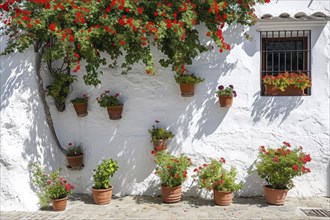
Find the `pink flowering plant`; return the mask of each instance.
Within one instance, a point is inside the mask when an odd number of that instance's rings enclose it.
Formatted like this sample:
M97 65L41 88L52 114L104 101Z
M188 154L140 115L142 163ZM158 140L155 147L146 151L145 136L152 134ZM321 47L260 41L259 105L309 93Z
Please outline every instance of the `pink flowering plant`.
M83 96L81 97L77 97L71 100L71 103L75 104L82 103L87 103L89 98L87 94L83 94Z
M310 172L310 169L306 167L306 164L311 161L311 156L303 152L301 147L295 149L291 148L291 144L287 142L283 142L282 146L276 149L272 148L266 148L263 146L260 147L259 155L258 157L259 159L256 164L256 169L259 176L267 181L270 187L274 189L290 189L294 187L292 180L294 177L303 175Z
M219 160L212 160L210 164L204 164L198 168L195 168L193 171L197 173L192 177L197 177L198 183L201 189L205 188L207 190L214 190L226 192L234 192L242 188L242 183L236 183L236 179L237 171L235 167L231 167L230 171L227 171L223 166L224 162L225 164L225 160L226 159L222 158Z
M83 147L80 143L80 145L76 145L71 143L69 143L65 151L66 155L66 156L71 157L79 156L83 154Z
M60 199L64 198L73 193L74 186L67 181L67 180L62 177L59 176L60 170L61 169L56 170L56 171L49 174L49 178L47 181L47 185L45 189L46 193L49 197L49 198L53 200L56 199Z
M105 90L98 98L97 96L97 101L101 107L105 107L116 106L122 105L121 104L118 98L119 94L117 93L114 95L110 95L110 91L109 90Z
M221 86L218 86L218 91L216 91L216 93L218 97L221 96L231 96L236 97L237 95L236 91L234 89L233 85L229 85L229 86L225 88L223 85L219 85Z
M175 187L179 186L186 180L187 176L187 169L190 167L191 163L191 159L184 155L176 156L174 156L169 153L165 151L157 151L153 150L151 153L155 156L154 160L157 165L155 174L159 176L161 180L162 185L166 187Z

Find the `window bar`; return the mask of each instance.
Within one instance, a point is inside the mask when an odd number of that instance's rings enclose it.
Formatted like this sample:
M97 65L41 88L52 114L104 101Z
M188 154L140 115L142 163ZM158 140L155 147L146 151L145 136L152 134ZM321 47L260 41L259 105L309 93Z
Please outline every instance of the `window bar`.
M311 79L312 78L311 67L311 58L312 60L311 53L311 31L309 30L308 38L308 42L309 42L307 46L308 50L309 50L308 53L308 68L307 66L308 71L308 75ZM307 90L307 94L310 95L311 95L311 88L308 88Z
M262 79L264 75L263 62L264 48L262 47L263 45L263 40L262 35L263 37L263 33L261 30L260 35L260 39L259 37L260 41L261 54L260 58L261 70L261 79L260 81L261 95L265 94L264 93L264 89L262 83Z
M307 70L306 66L307 64L308 63L304 62L306 58L305 52L306 53L307 52L306 49L309 49L307 48L305 49L305 41L303 41L303 67L304 73L305 71L308 75ZM303 37L305 37L305 30L303 30Z
M293 46L292 36L292 32L291 30L290 37L290 55L291 53L290 63L291 69L290 67L290 72L292 72L292 62L293 64L292 60Z
M299 53L297 41L295 42L296 44L296 66L297 64L296 69L299 70ZM296 31L296 35L299 36L299 31Z
M272 75L274 75L274 31L272 31L272 64L271 62L272 70Z

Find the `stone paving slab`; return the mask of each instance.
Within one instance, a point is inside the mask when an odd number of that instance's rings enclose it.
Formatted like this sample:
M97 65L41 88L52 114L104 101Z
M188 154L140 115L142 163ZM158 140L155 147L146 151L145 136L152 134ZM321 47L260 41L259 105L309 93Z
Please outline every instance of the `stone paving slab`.
M330 218L307 217L299 208L324 208L329 210L330 204L330 198L326 198L322 197L301 199L293 198L288 198L284 206L277 206L269 205L265 202L263 197L238 198L234 198L233 204L229 206L216 206L211 200L193 197L184 197L180 203L172 204L167 204L163 203L160 197L140 196L129 196L117 198L113 198L109 205L95 205L91 195L76 195L69 199L67 209L62 212L54 212L50 206L48 210L42 210L34 212L14 211L0 211L0 219L6 220L25 219L43 219L47 220L54 219L68 219L72 220L79 219L169 219L247 219L267 219L271 220L290 219L298 220L303 219L325 219L330 220Z

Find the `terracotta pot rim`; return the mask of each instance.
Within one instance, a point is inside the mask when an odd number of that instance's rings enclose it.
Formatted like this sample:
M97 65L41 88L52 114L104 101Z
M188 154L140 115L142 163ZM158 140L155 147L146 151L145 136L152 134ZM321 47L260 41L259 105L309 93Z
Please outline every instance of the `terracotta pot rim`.
M92 186L92 191L97 191L101 192L104 191L108 191L112 190L112 186L106 189L96 189L93 187Z
M221 95L217 97L220 97L218 98L223 97L229 97L227 98L235 97L232 95L233 96Z
M161 185L162 187L167 188L179 188L183 185L181 184L182 185L172 187L166 186L162 184Z
M54 201L60 201L67 200L68 199L67 195L66 197L59 199L51 199Z
M181 86L181 84L184 85L196 85L196 83L179 83Z
M213 190L221 193L230 194L234 192L226 191L221 191L214 189Z
M70 102L74 105L81 105L89 103L88 102L87 100L86 102L76 103Z
M123 104L119 104L121 105L111 106L106 106L106 108L120 107L125 105Z
M82 155L72 156L65 156L68 158L74 158L83 157L84 154L80 154Z
M263 188L267 190L276 190L289 191L289 189L288 188L284 189L277 189L271 188L271 185L264 185Z

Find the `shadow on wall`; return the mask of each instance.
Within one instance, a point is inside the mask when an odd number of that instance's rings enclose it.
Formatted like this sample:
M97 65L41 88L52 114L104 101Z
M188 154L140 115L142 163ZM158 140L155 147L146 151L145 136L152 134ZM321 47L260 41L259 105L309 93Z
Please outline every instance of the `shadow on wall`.
M275 96L260 96L259 92L254 94L254 101L252 105L252 109L251 116L253 118L253 122L256 123L263 119L268 120L268 125L275 121L279 119L281 120L279 124L280 125L287 119L292 111L300 106L303 102L302 97L298 96L287 96L283 97Z
M330 197L330 161L328 162L327 171L327 197Z
M265 181L259 177L256 171L257 170L253 170L253 165L251 165L248 169L248 174L244 180L244 183L241 190L238 192L237 193L238 196L243 196L241 197L250 196L256 196L263 195L263 185L265 185Z

